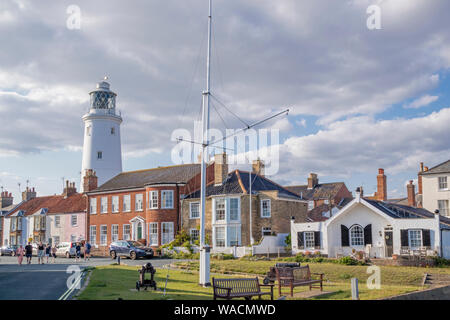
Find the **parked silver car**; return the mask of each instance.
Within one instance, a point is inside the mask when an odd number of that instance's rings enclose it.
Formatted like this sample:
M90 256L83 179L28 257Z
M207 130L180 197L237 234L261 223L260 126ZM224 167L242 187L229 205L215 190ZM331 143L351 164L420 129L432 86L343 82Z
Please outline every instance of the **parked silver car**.
M9 246L4 246L0 248L0 255L2 256L7 255L11 256L15 256L16 252L16 248Z

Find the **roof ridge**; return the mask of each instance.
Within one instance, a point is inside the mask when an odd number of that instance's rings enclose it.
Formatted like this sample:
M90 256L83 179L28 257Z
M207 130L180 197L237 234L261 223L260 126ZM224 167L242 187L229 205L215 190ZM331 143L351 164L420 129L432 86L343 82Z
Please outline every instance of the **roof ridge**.
M270 182L275 185L282 189L288 193L296 197L300 197L297 194L289 190L285 187L279 184L271 179L268 178L262 175L248 171L243 171L238 169L236 170L245 173L247 173L252 175L256 175L258 177Z
M137 170L131 171L122 172L118 175L122 175L132 173L146 172L160 170L164 169L168 169L178 167L191 166L198 165L200 164L193 163L191 164L171 165L171 166L158 167L154 168Z
M450 162L450 158L449 160L447 160L431 168L427 171L423 172L425 173L437 168L447 163L448 162Z

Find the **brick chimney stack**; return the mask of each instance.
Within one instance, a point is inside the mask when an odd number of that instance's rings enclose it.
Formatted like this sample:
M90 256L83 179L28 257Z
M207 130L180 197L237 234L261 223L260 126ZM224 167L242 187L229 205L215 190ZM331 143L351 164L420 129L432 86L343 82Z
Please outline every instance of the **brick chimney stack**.
M214 166L214 179L215 185L222 185L222 184L226 179L228 175L228 170L227 155L228 154L225 153L221 154L217 154L215 155Z
M380 168L379 170L379 174L377 176L377 185L376 200L382 201L386 201L387 199L387 180L384 169Z
M319 184L318 175L314 173L310 173L309 177L308 178L308 189L313 189Z
M261 176L264 176L265 174L265 166L264 161L258 159L254 161L253 160L252 169L252 173L257 174Z
M411 180L407 186L408 206L416 207L415 190L415 185L413 184L413 180Z
M76 187L75 186L75 182L69 182L67 179L66 184L66 186L63 191L62 195L65 195L63 196L68 197L73 194L77 193Z
M423 193L422 181L422 177L421 173L425 172L424 171L424 164L422 161L420 164L420 170L418 174L418 194L422 195Z
M4 208L9 206L13 204L13 198L12 194L7 191L3 191L2 193L1 191L0 202L0 208Z
M22 192L22 201L27 201L31 199L36 198L36 194L37 195L34 187L32 188L26 187L26 190Z
M83 188L84 192L89 192L93 190L97 189L98 185L98 179L94 170L90 169L88 169L87 171L86 169L85 175L83 178Z

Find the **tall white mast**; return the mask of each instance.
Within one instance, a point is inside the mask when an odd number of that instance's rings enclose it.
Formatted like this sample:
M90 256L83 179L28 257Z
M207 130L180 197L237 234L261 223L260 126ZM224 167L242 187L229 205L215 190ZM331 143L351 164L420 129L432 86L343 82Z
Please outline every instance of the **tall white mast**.
M206 169L208 158L208 151L209 139L208 135L210 118L210 71L211 49L212 19L212 0L209 0L208 31L207 67L206 86L206 91L203 92L202 123L202 149L201 172L201 207L200 250L200 266L199 271L200 275L199 284L205 286L210 286L210 248L205 243L205 209L206 187Z

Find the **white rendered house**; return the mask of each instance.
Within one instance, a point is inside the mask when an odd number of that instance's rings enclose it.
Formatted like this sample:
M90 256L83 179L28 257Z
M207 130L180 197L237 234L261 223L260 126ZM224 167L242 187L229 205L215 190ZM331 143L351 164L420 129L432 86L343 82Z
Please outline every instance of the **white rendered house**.
M388 258L395 254L399 255L402 248L417 249L426 247L430 254L435 253L446 258L450 258L450 219L432 213L424 209L372 200L364 199L357 193L356 198L348 204L330 219L321 222L291 223L292 250L294 254L308 251L313 253L318 251L330 257L347 256L351 255L354 250L364 252L372 258Z
M121 149L120 126L122 122L122 117L116 110L116 93L111 92L109 82L102 81L97 84L97 88L91 92L90 111L82 117L85 125L82 164L82 178L85 174L86 170L91 169L95 171L98 178L98 185L101 185L122 172L122 158ZM83 181L81 181L81 190L83 193Z

